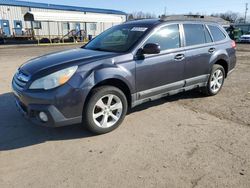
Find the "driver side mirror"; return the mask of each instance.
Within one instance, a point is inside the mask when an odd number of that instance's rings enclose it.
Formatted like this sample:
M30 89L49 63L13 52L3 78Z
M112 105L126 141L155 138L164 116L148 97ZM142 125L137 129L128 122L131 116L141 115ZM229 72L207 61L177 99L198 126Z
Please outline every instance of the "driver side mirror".
M159 54L161 50L160 47L160 45L153 43L149 43L147 44L143 47L142 52L144 54Z

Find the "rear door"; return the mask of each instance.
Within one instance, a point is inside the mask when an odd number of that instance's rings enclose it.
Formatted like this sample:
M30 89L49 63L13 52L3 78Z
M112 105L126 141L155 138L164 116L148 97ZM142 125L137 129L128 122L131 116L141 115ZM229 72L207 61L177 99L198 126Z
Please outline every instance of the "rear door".
M194 23L185 23L187 24L183 24L185 43L186 54L185 71L184 76L186 80L186 86L193 85L198 83L202 83L207 82L207 80L209 76L209 65L211 57L215 51L215 44L214 44L211 36L206 25Z

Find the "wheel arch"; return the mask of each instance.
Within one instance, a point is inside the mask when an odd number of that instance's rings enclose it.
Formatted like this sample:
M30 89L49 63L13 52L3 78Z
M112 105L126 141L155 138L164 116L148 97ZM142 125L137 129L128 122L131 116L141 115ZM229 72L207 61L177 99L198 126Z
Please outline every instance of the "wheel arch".
M220 65L224 68L225 72L225 78L227 78L229 67L228 62L224 59L220 59L216 61L215 60L214 66L215 64Z
M218 64L216 65L220 65L224 68L225 72L226 75L224 76L227 77L229 70L229 64L230 60L226 52L222 50L221 50L219 51L218 51L214 54L213 55L211 58L210 63L211 67L210 65L210 72L211 72L213 65Z
M86 98L84 103L84 107L85 107L87 102L91 96L92 95L92 91L97 88L103 86L111 86L115 87L119 89L123 92L126 97L128 104L129 108L130 106L131 108L132 100L131 90L128 84L124 81L118 78L108 78L101 81L100 81L93 86L90 90Z

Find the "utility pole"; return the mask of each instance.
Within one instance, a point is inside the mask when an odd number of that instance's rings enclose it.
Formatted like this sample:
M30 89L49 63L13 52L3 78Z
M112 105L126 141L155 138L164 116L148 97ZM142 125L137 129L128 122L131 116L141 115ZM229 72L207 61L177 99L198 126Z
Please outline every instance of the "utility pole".
M245 24L247 22L247 18L248 8L248 3L246 3L245 6L246 6L245 11Z
M165 5L164 10L164 16L166 16L167 12L167 7Z

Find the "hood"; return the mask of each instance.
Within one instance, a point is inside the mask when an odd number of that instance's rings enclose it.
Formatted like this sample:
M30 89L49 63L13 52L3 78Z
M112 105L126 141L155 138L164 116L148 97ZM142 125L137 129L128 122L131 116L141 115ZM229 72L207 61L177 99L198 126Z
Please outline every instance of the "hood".
M59 52L46 55L33 59L22 65L20 68L23 72L29 75L31 75L36 74L36 73L41 71L45 71L50 68L57 68L63 66L70 66L70 64L75 65L75 64L79 65L84 64L95 61L111 57L116 55L116 53L109 52L97 51L89 50L81 48L76 48L78 49L75 49Z

